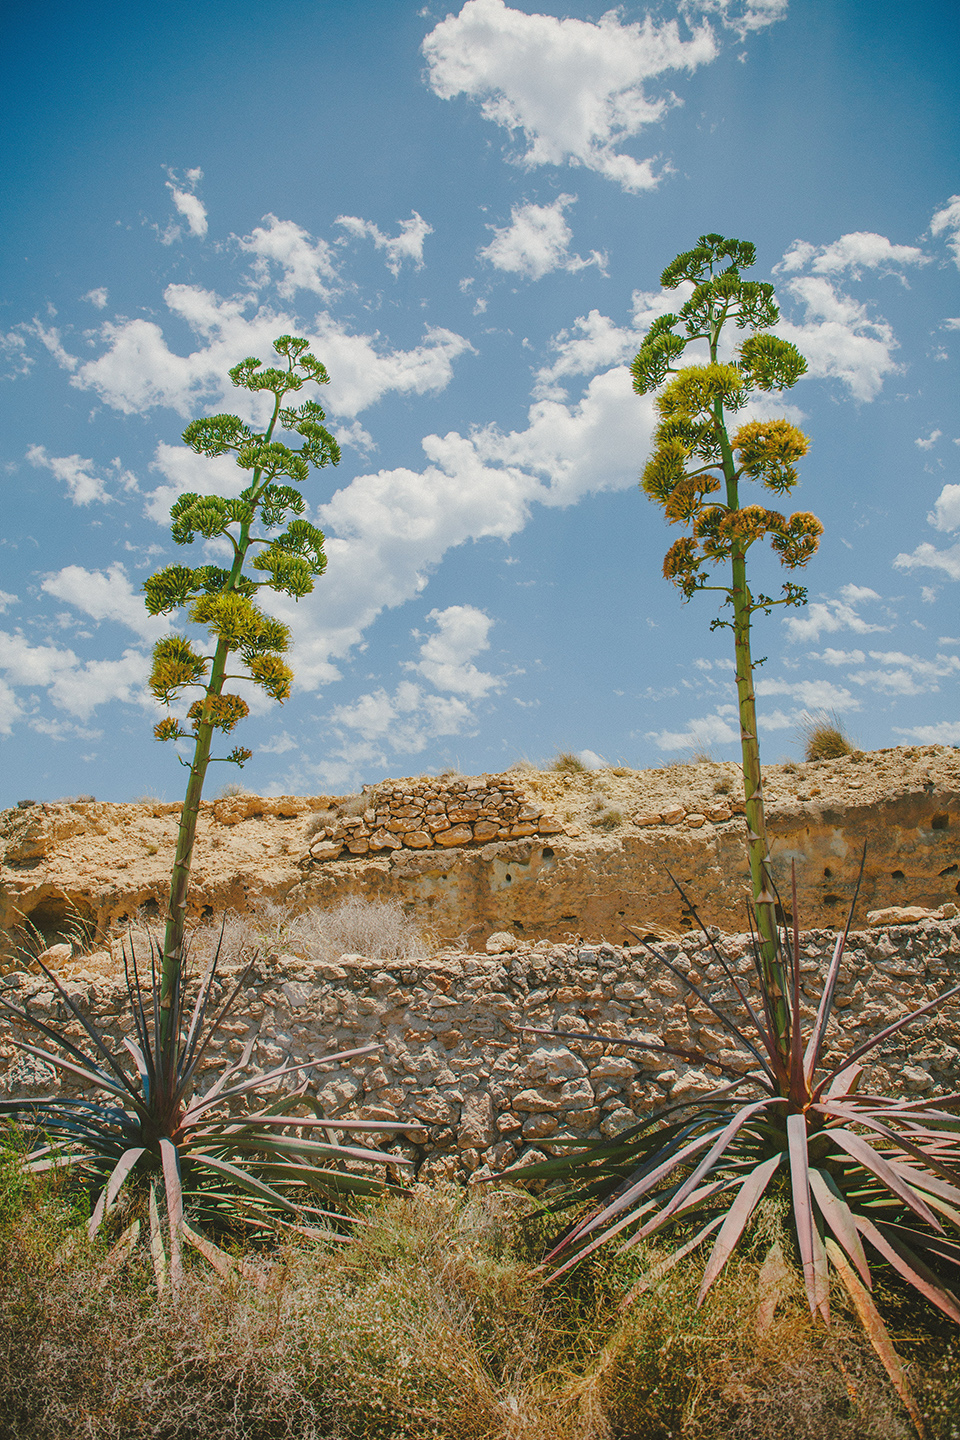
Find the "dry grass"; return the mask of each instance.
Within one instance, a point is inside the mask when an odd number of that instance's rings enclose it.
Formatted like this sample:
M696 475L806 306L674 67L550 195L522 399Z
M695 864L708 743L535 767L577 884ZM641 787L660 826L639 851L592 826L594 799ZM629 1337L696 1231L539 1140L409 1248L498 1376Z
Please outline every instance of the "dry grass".
M845 730L841 718L834 713L819 712L801 719L799 730L804 749L804 757L807 762L839 758L851 754L856 747Z
M244 914L229 913L222 921L223 954L228 963L238 961L243 953L257 952L269 954L292 953L310 961L335 961L345 954L358 954L381 961L404 961L425 958L435 950L434 936L415 918L407 914L399 901L381 901L350 897L328 909L317 907L295 913L277 902L263 902ZM221 922L197 928L192 934L191 945L199 955L212 951L221 936Z
M51 1190L17 1188L8 1172L0 1196L0 1432L4 1440L464 1440L870 1440L907 1440L910 1431L868 1347L840 1311L830 1332L810 1320L798 1281L764 1336L757 1338L751 1321L758 1271L756 1256L740 1260L699 1311L695 1303L699 1274L695 1258L671 1272L621 1316L617 1306L655 1253L636 1247L624 1257L598 1256L557 1285L544 1288L531 1270L548 1237L541 1221L520 1214L527 1202L504 1192L464 1193L449 1185L420 1186L373 1209L354 1246L280 1250L266 1291L191 1270L177 1306L155 1300L138 1261L112 1272L107 1252L68 1238L76 1219ZM933 1440L955 1440L960 1391L954 1354L941 1345L920 1353L912 1368Z
M546 768L562 774L578 774L588 772L589 768L574 752L560 751Z

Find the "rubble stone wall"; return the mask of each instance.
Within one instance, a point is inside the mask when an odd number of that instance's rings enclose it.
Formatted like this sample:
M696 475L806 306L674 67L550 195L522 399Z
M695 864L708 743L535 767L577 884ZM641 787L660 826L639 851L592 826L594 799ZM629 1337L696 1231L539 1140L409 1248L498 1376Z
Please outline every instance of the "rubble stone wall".
M379 1053L342 1065L320 1065L309 1082L329 1115L412 1121L422 1127L404 1147L427 1174L482 1175L546 1152L560 1139L588 1140L617 1133L652 1108L706 1091L752 1066L697 996L640 948L541 943L521 948L504 936L504 953L482 955L448 951L419 962L384 962L346 954L336 963L308 963L290 953L259 962L213 1053L214 1061L239 1056L252 1030L260 1037L254 1059L262 1065L308 1060L378 1040ZM960 982L960 920L954 916L852 933L846 952L829 1036L840 1053ZM960 1089L960 1004L954 1000L883 1044L865 1083L897 1093L934 1095ZM122 980L78 968L65 983L74 1001L118 1040L125 1031L127 1002ZM660 946L716 1004L732 1002L732 987L718 974L702 938L692 936ZM50 1093L55 1076L48 1066L17 1054L5 1023L0 1026L0 1093ZM52 986L40 977L16 973L0 981L6 997L62 1022L70 1016ZM802 934L803 994L810 1019L837 934L818 929ZM688 1063L680 1058L576 1037L599 1030L605 1035L704 1051L712 1064ZM753 965L746 936L731 936L722 945L743 982L750 983ZM524 1027L565 1031L563 1039L537 1035ZM82 1037L75 1020L68 1033Z

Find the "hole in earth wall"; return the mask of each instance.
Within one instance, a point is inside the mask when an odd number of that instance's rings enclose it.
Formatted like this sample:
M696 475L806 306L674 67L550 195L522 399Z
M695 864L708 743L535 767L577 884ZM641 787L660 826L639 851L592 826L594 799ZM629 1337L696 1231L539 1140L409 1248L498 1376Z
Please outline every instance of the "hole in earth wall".
M945 812L941 812L934 815L931 822L931 829L936 830L945 830L949 828L949 815Z

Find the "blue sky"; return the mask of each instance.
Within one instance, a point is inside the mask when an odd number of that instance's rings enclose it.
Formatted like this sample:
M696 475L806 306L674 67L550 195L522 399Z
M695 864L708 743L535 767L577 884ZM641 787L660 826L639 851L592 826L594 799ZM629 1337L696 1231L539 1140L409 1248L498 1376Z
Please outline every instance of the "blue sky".
M737 756L729 635L709 632L710 597L684 604L659 570L673 535L636 485L653 429L651 401L633 395L626 367L666 299L657 280L666 263L708 230L755 241L758 277L775 281L785 334L808 356L809 373L780 405L812 438L794 503L824 520L824 542L805 573L811 604L757 621L761 739L767 760L796 754L802 713L835 709L863 747L960 741L960 419L957 414L960 241L955 4L935 1L911 12L882 0L696 0L653 7L468 0L459 7L308 0L22 4L7 22L2 93L7 138L0 308L3 522L0 550L0 727L5 753L0 804L88 792L117 801L145 793L178 799L183 777L171 748L151 741L157 708L143 688L158 624L143 611L139 586L159 565L191 557L169 541L168 506L185 489L239 490L236 467L197 459L178 440L191 417L242 407L225 371L284 331L307 335L332 376L322 398L344 459L306 484L309 514L327 533L328 571L308 600L275 608L293 625L296 692L285 706L259 702L237 738L255 752L241 779L262 793L338 793L379 778L456 766L473 773L568 750L644 767L705 747L720 759ZM757 559L752 576L769 591L781 582L774 563ZM239 775L223 766L209 790Z

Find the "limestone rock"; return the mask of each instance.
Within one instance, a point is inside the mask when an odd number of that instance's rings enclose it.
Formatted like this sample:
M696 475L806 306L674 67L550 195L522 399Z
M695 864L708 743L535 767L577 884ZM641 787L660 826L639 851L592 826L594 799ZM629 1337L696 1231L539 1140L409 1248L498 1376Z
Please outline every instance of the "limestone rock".
M489 955L501 955L511 953L517 949L517 941L515 936L509 932L503 931L498 931L488 937L484 948Z

